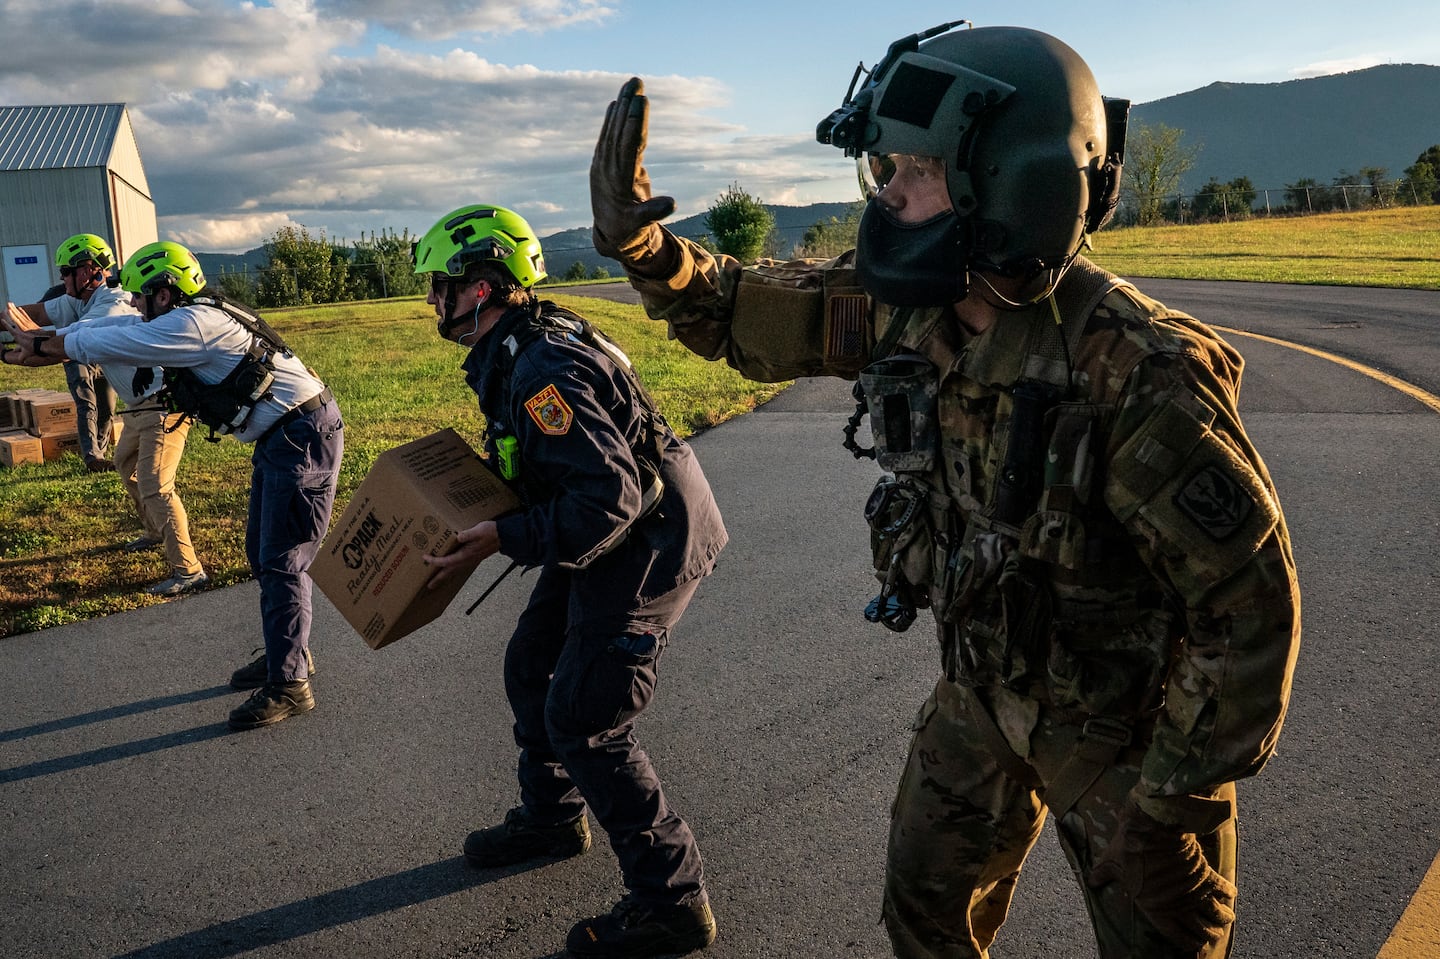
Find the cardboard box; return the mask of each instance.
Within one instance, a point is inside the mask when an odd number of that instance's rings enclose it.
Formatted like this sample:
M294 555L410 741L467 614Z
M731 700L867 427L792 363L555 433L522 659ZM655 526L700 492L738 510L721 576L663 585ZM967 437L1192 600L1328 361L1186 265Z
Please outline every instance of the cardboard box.
M11 398L15 395L11 392L0 393L0 432L12 429L19 428L11 403Z
M43 452L41 439L24 431L10 430L0 434L0 466L13 467L29 464L39 464L43 462Z
M4 394L3 401L7 405L10 428L19 429L24 429L28 428L29 402L32 398L48 395L55 391L37 388L25 388Z
M435 571L421 560L426 553L442 555L453 550L457 532L519 508L519 502L457 433L448 428L381 454L325 540L308 574L371 648L378 649L407 635L440 616L474 570L457 571L437 589L425 588Z
M41 444L44 462L52 462L70 453L81 455L81 448L78 434L72 429L70 433L54 435L43 435L38 438Z
M43 437L77 432L76 408L73 397L68 394L51 391L43 396L30 398L27 403L26 427L32 434Z

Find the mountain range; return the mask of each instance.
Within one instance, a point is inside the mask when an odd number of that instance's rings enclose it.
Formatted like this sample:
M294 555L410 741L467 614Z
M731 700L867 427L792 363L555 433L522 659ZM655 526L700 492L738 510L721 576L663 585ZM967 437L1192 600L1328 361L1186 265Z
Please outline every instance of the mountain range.
M1286 185L1308 177L1326 185L1344 173L1357 173L1364 167L1385 168L1389 179L1399 178L1429 146L1440 144L1440 65L1392 64L1328 76L1265 84L1217 82L1196 90L1132 106L1130 124L1165 125L1183 131L1182 144L1198 148L1194 165L1181 182L1181 192L1194 192L1211 178L1224 182L1244 176L1259 190L1283 190ZM589 272L600 266L618 274L618 265L594 252L589 228L575 228L541 238L549 269L558 276L580 261ZM848 203L824 203L801 207L770 206L785 250L797 243L807 228L833 216L843 216ZM243 254L197 254L203 269L210 273L263 266L268 259L262 247ZM666 224L678 234L695 237L706 232L703 213Z
M1200 148L1194 166L1182 180L1181 192L1193 192L1213 177L1223 183L1244 175L1258 189L1280 189L1305 177L1327 185L1343 173L1356 173L1365 166L1387 169L1387 179L1398 179L1427 148L1440 142L1440 65L1392 64L1334 75L1268 84L1214 83L1199 89L1131 107L1131 124L1161 124L1184 131L1183 144Z

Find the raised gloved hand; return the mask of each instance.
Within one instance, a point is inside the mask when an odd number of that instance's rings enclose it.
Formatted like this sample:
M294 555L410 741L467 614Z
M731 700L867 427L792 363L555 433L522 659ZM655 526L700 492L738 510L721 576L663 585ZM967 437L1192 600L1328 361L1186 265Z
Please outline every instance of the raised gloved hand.
M1195 834L1180 826L1159 822L1131 803L1122 814L1117 833L1091 869L1086 881L1092 889L1115 882L1162 935L1184 950L1197 952L1220 940L1235 918L1236 886L1209 866Z
M674 212L675 200L668 196L652 197L649 176L642 163L648 128L648 102L641 79L633 77L623 85L616 99L609 105L593 156L590 177L595 249L603 255L618 260L628 272L649 276L665 276L668 257L662 256L665 236L656 223Z

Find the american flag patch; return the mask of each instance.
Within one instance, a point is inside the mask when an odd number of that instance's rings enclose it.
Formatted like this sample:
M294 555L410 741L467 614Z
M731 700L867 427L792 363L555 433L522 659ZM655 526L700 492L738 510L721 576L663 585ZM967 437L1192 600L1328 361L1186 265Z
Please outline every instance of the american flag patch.
M863 294L833 295L827 299L826 359L836 359L863 355L865 348L865 326L867 318L867 297Z

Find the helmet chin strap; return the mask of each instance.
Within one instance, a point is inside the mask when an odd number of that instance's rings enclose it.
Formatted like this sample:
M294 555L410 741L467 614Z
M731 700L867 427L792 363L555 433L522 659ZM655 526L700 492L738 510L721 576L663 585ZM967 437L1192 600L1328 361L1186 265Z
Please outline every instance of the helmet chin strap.
M444 314L447 318L436 325L442 338L450 339L451 330L466 321L464 316L453 316L457 300L458 283L451 282L446 284L447 288L444 304ZM479 328L479 315L481 311L488 303L489 297L488 293L478 301L471 315L472 325L472 330L455 338L457 342L478 332Z

